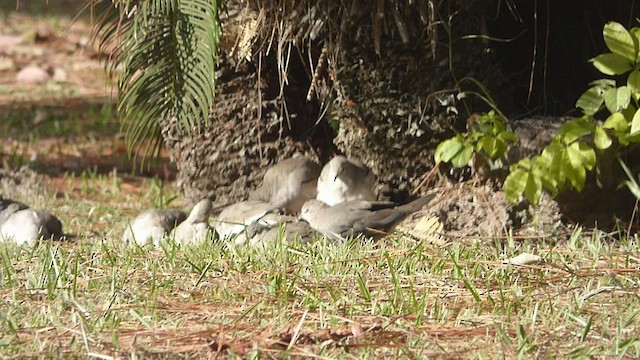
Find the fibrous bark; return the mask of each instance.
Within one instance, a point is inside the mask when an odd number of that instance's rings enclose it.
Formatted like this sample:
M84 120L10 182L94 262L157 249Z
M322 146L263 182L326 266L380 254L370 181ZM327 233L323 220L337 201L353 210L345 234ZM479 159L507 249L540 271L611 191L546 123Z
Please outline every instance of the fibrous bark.
M432 155L436 145L464 122L464 116L455 116L455 110L463 114L462 104L451 101L461 90L456 81L470 76L482 84L495 77L480 41L460 40L462 35L480 33L478 7L474 1L463 2L422 0L416 1L296 1L258 2L237 0L226 3L229 10L222 23L225 29L214 111L205 126L193 135L179 133L175 124L170 121L164 123L164 137L179 168L178 182L189 200L209 196L222 203L245 198L249 189L256 186L267 165L300 152L322 162L326 161L336 152L358 159L373 169L379 180L378 196L402 201L416 187L433 165ZM460 9L459 19L450 20L449 16Z

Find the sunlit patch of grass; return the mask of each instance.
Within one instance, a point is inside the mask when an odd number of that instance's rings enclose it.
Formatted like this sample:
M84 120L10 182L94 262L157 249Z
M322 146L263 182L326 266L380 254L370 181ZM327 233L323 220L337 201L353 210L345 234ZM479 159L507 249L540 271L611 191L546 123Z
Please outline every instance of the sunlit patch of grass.
M403 236L376 241L357 239L338 244L319 239L315 243L272 244L262 250L215 241L184 248L171 243L160 249L126 246L119 241L125 219L142 209L170 198L170 187L162 186L164 195L146 190L153 184L149 182L127 191L127 181L114 182L113 176L87 176L85 187L78 185L78 177L69 177L70 194L51 200L67 228L80 235L74 242L44 242L33 249L0 244L1 305L2 355L30 354L34 356L125 356L150 354L183 357L213 356L218 350L241 357L298 356L378 358L382 356L415 357L610 357L633 358L640 356L640 256L637 237L619 239L599 232L590 233L577 229L570 239L544 243L537 240L435 244L430 244ZM526 266L507 265L504 260L525 251L543 257L544 263Z

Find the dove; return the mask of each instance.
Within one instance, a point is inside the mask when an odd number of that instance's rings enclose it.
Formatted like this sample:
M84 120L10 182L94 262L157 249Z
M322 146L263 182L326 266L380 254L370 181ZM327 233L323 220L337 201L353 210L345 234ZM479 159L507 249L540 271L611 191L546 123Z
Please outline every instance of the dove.
M6 199L0 199L0 242L5 241L12 241L19 245L25 244L32 247L40 238L60 238L63 234L62 229L62 225L59 219L50 213L45 211L33 209L22 203Z
M308 222L313 229L324 235L336 240L342 240L348 236L362 234L369 236L378 235L385 232L405 216L420 209L427 204L436 196L434 192L405 205L397 206L394 202L377 201L355 200L345 202L330 206L317 199L308 200L302 207L300 219Z
M186 215L181 211L176 209L162 210L151 209L144 212L137 216L127 227L123 235L123 242L130 244L134 242L141 246L151 243L158 248L163 239L169 232L186 219Z
M267 170L263 178L262 184L249 195L249 200L261 201L272 204L277 208L281 208L285 209L290 213L298 214L302 206L307 200L312 199L316 196L316 190L317 182L320 172L320 166L306 157L301 156L284 160L278 163Z
M253 200L246 200L231 205L222 210L218 216L215 223L215 230L221 239L233 239L236 245L241 245L247 242L255 232L259 231L260 227L274 224L278 222L282 212L280 208L272 204L263 201Z
M324 166L319 177L317 184L317 192L316 199L321 201L330 206L348 201L357 200L375 201L376 197L373 191L375 183L375 179L370 169L361 163L357 161L349 159L343 156L336 156Z
M199 243L203 241L209 234L211 230L208 219L213 208L212 201L206 198L198 202L193 208L187 218L170 232L169 237L171 238L177 243L185 245Z
M251 227L258 227L249 230L249 233L252 234L250 241L249 240L250 245L257 247L262 247L277 240L282 236L282 241L286 243L293 242L297 237L306 242L311 241L315 232L307 222L299 221L295 218L285 219L287 218L281 218L279 222L271 225L266 224L256 223Z

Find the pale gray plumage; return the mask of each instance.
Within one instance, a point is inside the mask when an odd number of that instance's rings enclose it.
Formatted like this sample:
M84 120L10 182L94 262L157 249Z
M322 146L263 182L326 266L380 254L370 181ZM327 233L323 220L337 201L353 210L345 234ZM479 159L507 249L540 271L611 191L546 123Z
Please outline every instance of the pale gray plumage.
M308 242L313 239L313 234L315 233L308 223L300 221L296 221L294 218L289 220L282 220L278 223L268 227L259 225L259 229L251 229L252 236L249 242L252 246L262 247L277 240L282 236L282 241L286 243L292 242L297 239Z
M32 247L38 239L59 238L63 235L62 229L62 225L59 219L50 213L45 211L33 209L22 203L6 199L0 199L0 242L5 241L12 241L19 245L26 244Z
M200 243L210 235L212 230L209 224L209 217L213 207L211 200L204 198L194 206L186 220L181 223L169 233L169 237L171 238L177 243L185 245L190 244Z
M252 237L254 230L248 228L254 224L259 223L267 225L279 222L278 218L282 212L280 208L272 204L263 201L253 200L248 200L233 204L225 208L218 216L215 222L215 229L218 235L222 239L232 240L238 245L244 244Z
M186 219L186 214L180 210L174 209L162 210L152 209L144 212L139 215L128 225L123 235L123 241L130 244L134 242L141 246L151 242L154 246L158 247L166 235L179 224Z
M12 214L20 210L27 209L28 207L26 204L19 202L7 199L0 199L0 224L4 223Z
M376 197L373 190L375 185L375 179L373 173L364 165L356 160L348 159L343 156L336 156L324 166L318 180L316 200L317 199L331 206L347 201L360 200L375 201Z
M306 201L316 196L316 190L317 180L320 173L320 166L306 157L301 156L284 160L278 163L267 170L263 178L262 184L249 195L249 200L254 200L269 203L278 208L284 209L291 213L298 214L302 206Z
M391 202L353 200L330 206L316 199L310 200L303 205L300 218L308 222L313 229L333 239L343 239L351 235L363 234L368 235L375 235L386 231L405 216L420 209L434 198L436 194L429 194L405 205L397 206Z

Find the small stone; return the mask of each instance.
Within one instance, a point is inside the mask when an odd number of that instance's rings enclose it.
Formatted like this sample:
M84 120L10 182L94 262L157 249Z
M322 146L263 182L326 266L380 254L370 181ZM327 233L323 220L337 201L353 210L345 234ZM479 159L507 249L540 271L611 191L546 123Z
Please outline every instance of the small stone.
M5 57L0 57L0 71L4 71L13 69L15 67L15 63L14 62L11 58Z
M0 34L0 50L6 50L15 46L19 44L22 40L20 36Z
M502 262L505 264L522 265L527 265L538 264L542 262L543 262L543 260L540 256L532 254L526 253L522 253L518 255Z
M22 69L16 76L16 82L24 84L32 84L41 83L47 81L50 77L48 73L43 69L37 66L29 66Z
M56 68L53 70L53 74L52 78L54 81L63 82L67 81L67 75L66 71L61 68Z

